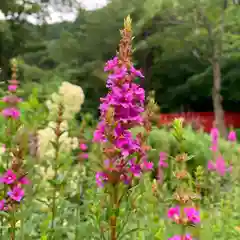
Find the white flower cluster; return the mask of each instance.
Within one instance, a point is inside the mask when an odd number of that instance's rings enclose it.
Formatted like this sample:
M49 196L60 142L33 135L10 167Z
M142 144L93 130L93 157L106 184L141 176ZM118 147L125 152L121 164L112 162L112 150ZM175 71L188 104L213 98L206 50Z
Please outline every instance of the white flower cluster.
M63 108L63 118L67 120L70 120L74 118L75 114L79 112L84 101L84 93L81 87L70 83L68 82L63 82L59 89L58 93L53 93L50 100L47 101L46 104L49 110L49 116L52 120L53 119L57 116L59 109L60 104Z
M59 153L70 153L74 149L78 148L78 139L69 137L68 130L68 121L72 120L77 112L79 112L84 101L84 94L82 88L76 85L74 85L68 82L63 82L59 89L58 93L53 93L50 101L49 99L46 103L49 110L49 118L54 121L49 122L47 127L38 131L38 155L40 159L44 158L53 159L55 155L55 149L52 143L55 142L57 137L54 130L56 127L56 122L58 115L60 107L62 108L63 113L62 118L63 120L60 126L60 129L62 133L59 140L60 142L60 148Z
M57 137L54 130L56 127L56 123L54 122L49 122L48 126L45 128L38 131L38 155L40 159L47 158L52 160L55 156L55 149L52 143L55 142ZM59 153L69 153L73 150L78 148L78 139L75 137L70 137L67 130L68 130L68 123L66 120L61 123L60 128L60 129L63 133L61 135L59 139L60 145Z
M0 144L0 163L2 163L2 156L5 154L6 148L4 144Z

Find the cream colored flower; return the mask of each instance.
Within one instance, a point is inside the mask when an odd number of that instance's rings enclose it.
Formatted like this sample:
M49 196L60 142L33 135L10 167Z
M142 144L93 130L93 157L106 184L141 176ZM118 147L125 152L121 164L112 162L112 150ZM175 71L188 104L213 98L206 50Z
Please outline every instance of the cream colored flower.
M52 166L49 166L46 170L45 172L47 180L48 179L53 179L53 178L55 174L54 170L53 170Z
M55 118L57 117L60 106L63 108L63 118L67 120L73 119L76 113L79 112L84 101L84 95L83 91L81 87L70 83L68 82L63 82L59 89L58 93L53 93L51 96L51 100L46 101L46 104L49 110L49 117L51 118Z
M79 143L78 138L74 137L73 139L72 137L72 142L71 143L73 151L74 150L78 148L79 147Z

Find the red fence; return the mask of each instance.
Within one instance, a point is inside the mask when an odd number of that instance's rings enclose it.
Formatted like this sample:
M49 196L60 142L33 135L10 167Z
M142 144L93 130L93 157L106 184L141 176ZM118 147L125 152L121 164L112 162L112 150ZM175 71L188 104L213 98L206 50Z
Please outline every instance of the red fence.
M160 123L163 124L167 124L171 123L174 118L178 118L180 117L184 118L186 122L191 123L195 122L203 127L205 131L209 132L213 125L214 119L214 113L212 112L184 112L186 113L172 114L160 114ZM235 128L240 128L240 113L229 112L225 112L225 122L228 127L232 126Z

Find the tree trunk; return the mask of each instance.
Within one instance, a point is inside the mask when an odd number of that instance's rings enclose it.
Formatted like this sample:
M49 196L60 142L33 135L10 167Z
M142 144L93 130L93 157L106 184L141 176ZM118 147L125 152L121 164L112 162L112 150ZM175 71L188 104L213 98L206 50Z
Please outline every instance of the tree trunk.
M212 91L213 107L215 118L215 124L219 131L221 136L225 138L227 137L227 132L225 124L224 115L224 111L222 105L221 86L221 72L219 60L215 58L212 62L213 72L213 86Z

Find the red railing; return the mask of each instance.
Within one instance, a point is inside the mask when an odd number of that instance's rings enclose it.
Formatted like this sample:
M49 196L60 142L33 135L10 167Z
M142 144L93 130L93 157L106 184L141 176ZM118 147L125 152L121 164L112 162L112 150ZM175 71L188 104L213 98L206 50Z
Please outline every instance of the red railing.
M210 131L213 125L214 119L214 113L212 112L184 112L186 113L172 114L160 114L160 124L168 124L172 122L174 118L178 118L180 117L184 118L187 123L192 123L194 122L199 125L202 126L205 131L208 132ZM230 112L225 112L225 122L227 127L233 126L235 128L240 128L240 113Z

